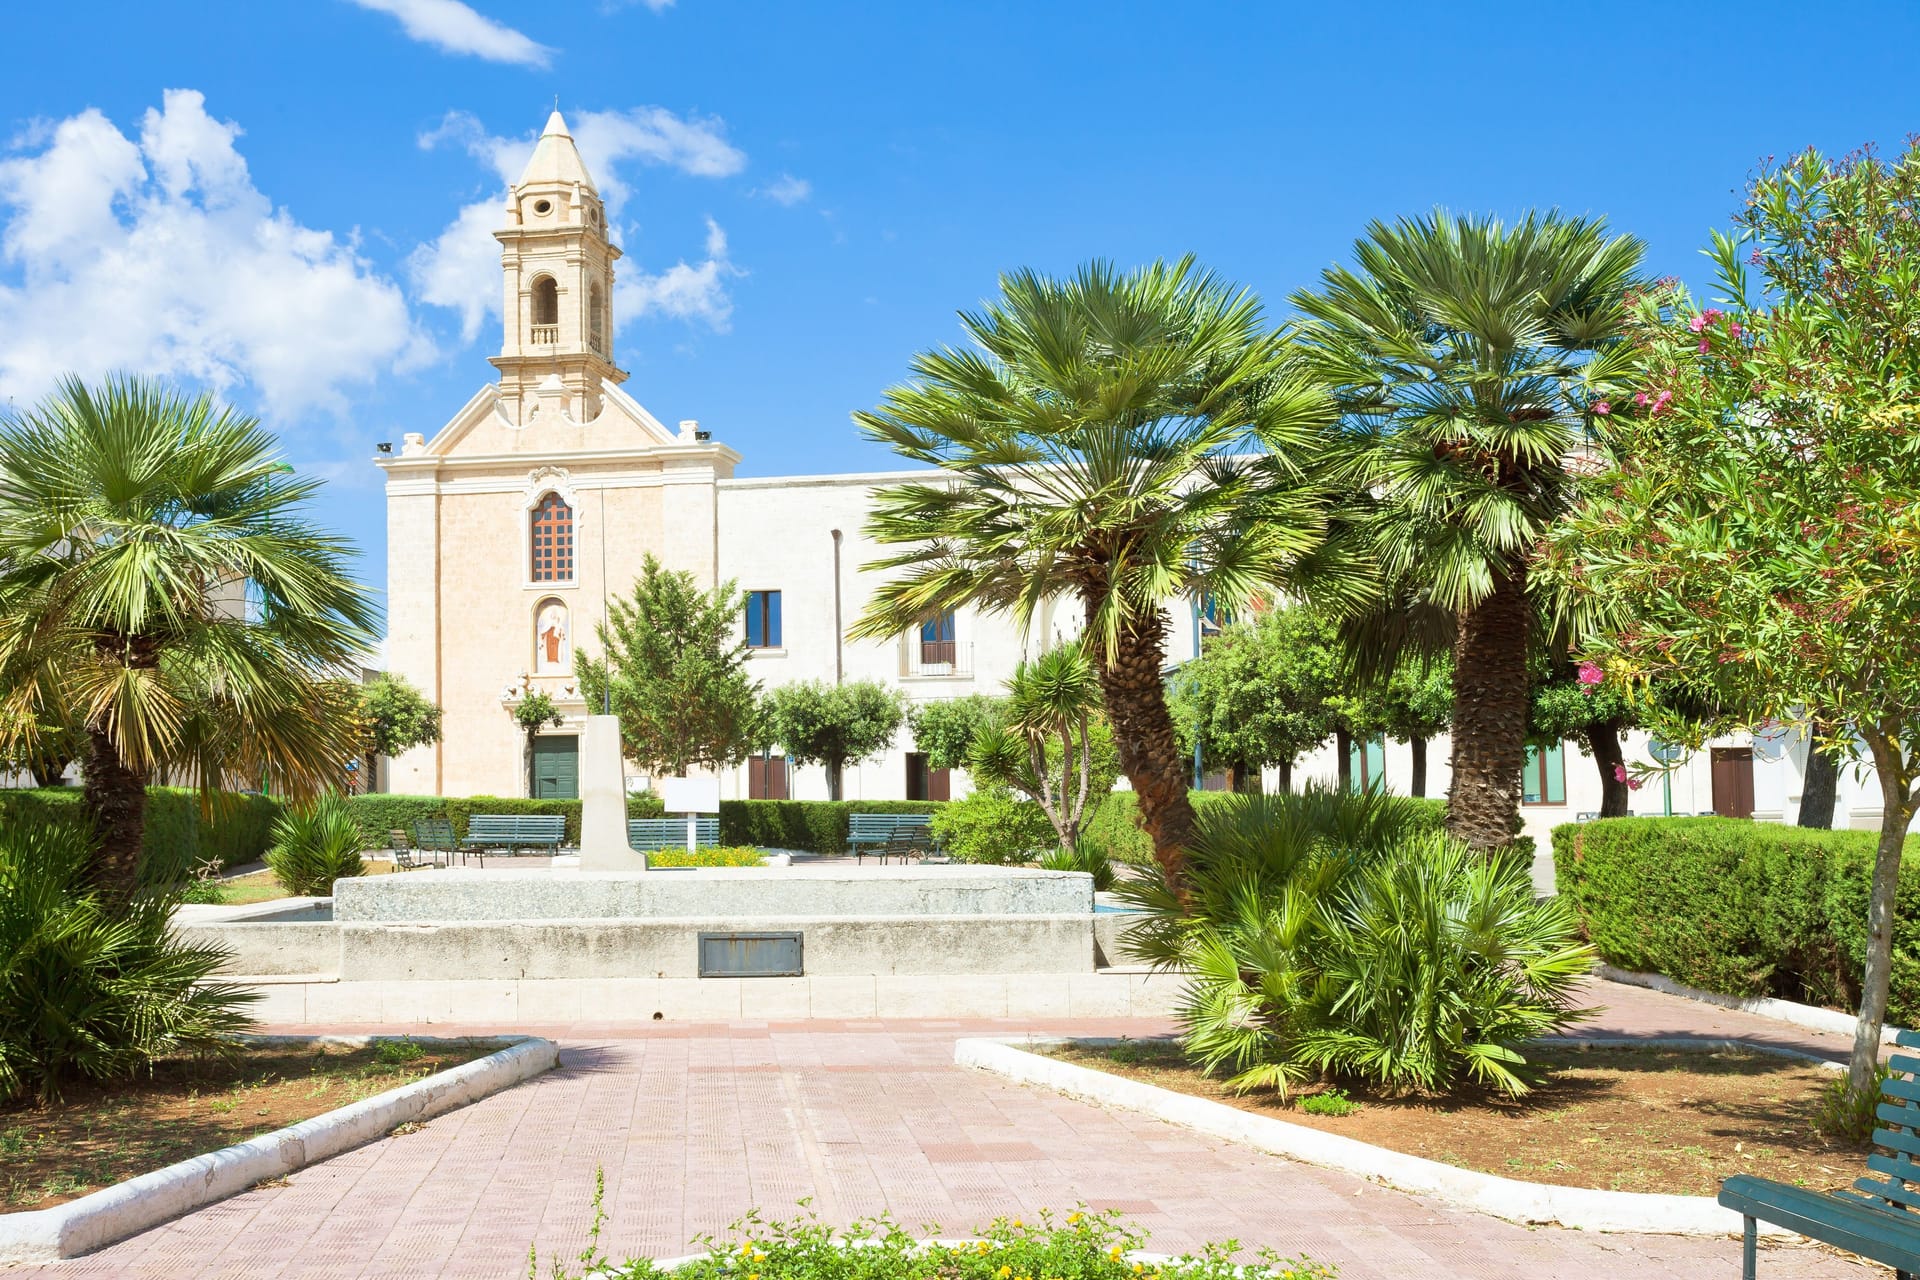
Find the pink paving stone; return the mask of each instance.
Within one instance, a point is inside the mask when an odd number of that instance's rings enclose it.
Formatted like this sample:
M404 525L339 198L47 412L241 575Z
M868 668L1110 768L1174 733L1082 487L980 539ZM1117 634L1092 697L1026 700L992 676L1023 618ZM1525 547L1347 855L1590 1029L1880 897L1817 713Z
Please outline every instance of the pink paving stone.
M1737 1242L1529 1229L1461 1212L1349 1177L1238 1148L1141 1116L1108 1110L951 1066L955 1038L1036 1030L1078 1035L1163 1035L1171 1026L1134 1020L946 1020L937 1021L611 1026L599 1023L549 1029L563 1044L562 1069L424 1126L294 1174L284 1187L256 1189L71 1263L10 1275L51 1277L502 1278L524 1275L530 1242L547 1258L572 1256L584 1242L595 1169L604 1168L610 1216L602 1241L612 1255L685 1253L698 1233L721 1230L749 1208L790 1214L801 1197L834 1223L888 1211L905 1224L964 1231L994 1216L1084 1203L1120 1208L1153 1236L1153 1247L1176 1252L1227 1237L1336 1265L1344 1280L1685 1278L1738 1275ZM1594 983L1588 998L1605 1007L1584 1034L1755 1039L1844 1057L1847 1040L1629 987ZM1814 1247L1776 1247L1762 1265L1767 1280L1865 1280L1874 1270ZM421 1032L501 1029L432 1027Z

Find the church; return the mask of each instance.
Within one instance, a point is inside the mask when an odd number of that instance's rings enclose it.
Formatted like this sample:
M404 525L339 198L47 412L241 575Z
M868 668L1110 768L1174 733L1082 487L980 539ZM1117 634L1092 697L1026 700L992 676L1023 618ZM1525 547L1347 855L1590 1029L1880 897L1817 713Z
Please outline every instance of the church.
M630 593L648 553L708 588L733 579L748 596L743 628L753 675L767 687L802 680L876 679L922 701L997 690L1026 650L1011 622L959 613L937 618L890 644L847 641L843 633L871 593L860 567L880 554L861 534L874 488L918 473L735 478L740 455L689 419L669 428L624 388L628 374L617 366L613 281L620 250L609 241L602 202L560 113L554 112L502 213L502 347L490 362L498 372L434 435L408 434L397 453L376 460L386 473L389 559L388 665L443 707L443 741L390 762L388 788L397 793L569 797L577 794L578 740L588 710L573 669L581 645L590 652L608 601ZM893 749L844 776L847 799L948 798L962 781L925 767L904 727ZM728 797L826 798L825 772L771 757L752 760L721 783ZM514 706L534 689L548 693L564 719L534 739L531 777Z
M689 419L669 428L629 393L617 362L613 282L620 251L608 238L604 207L561 114L553 113L501 215L503 325L496 380L480 388L437 434L409 433L398 453L376 459L386 474L389 555L388 664L443 708L443 741L389 762L388 790L418 794L572 797L577 794L579 739L588 710L573 668L580 645L591 649L608 601L630 593L647 553L709 588L733 580L747 595L741 627L753 675L766 687L805 680L878 680L919 702L999 691L1021 657L1078 627L1074 609L1022 636L1007 619L958 610L882 644L844 638L875 584L860 568L881 554L862 534L875 489L927 475L926 471L736 478L740 455ZM1635 812L1718 813L1791 821L1798 803L1806 743L1797 733L1792 744L1734 740L1682 762L1659 798L1635 796ZM1592 760L1565 746L1528 750L1524 826L1543 844L1552 826L1597 812L1601 790ZM904 725L891 750L845 772L842 795L851 800L958 798L966 779L928 768ZM724 798L826 799L825 770L765 755L720 779ZM1412 768L1408 744L1379 740L1354 744L1351 765L1356 782L1405 792ZM1843 777L1840 825L1877 828L1879 796L1871 778ZM1205 626L1191 600L1172 611L1168 658L1178 664L1197 653ZM531 690L548 693L562 717L528 744L512 710ZM1448 781L1445 737L1430 744L1429 795L1444 795ZM1295 778L1332 778L1336 762L1330 746L1297 763ZM1626 743L1629 759L1643 759L1648 743L1636 732Z

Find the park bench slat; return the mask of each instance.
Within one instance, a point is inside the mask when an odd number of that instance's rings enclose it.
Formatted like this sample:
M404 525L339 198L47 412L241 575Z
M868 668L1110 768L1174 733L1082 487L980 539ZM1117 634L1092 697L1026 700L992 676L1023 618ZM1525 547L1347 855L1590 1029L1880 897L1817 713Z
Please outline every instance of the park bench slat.
M1875 1113L1878 1118L1892 1124L1908 1128L1920 1127L1920 1109L1904 1103L1890 1103L1883 1100L1877 1104Z
M1920 1048L1920 1030L1906 1029L1901 1029L1896 1032L1894 1039L1896 1045L1909 1048Z
M1920 1156L1920 1136L1898 1131L1881 1128L1876 1128L1873 1132L1873 1140L1876 1145L1912 1155Z
M931 847L931 814L900 814L856 813L849 816L848 845L858 861L871 847L883 853L896 839L909 838L926 842L927 847Z
M1920 1058L1906 1055L1894 1055L1888 1058L1887 1065L1893 1070L1910 1076L1920 1072Z
M1866 1162L1870 1171L1886 1174L1903 1183L1920 1182L1920 1164L1905 1155L1890 1156L1882 1155L1876 1152L1869 1152Z
M1920 1103L1920 1082L1904 1080L1890 1076L1882 1085L1882 1093L1914 1102Z
M1889 1181L1881 1181L1863 1177L1855 1180L1853 1186L1860 1191L1883 1200L1891 1200L1912 1208L1920 1209L1920 1193L1900 1183Z
M685 847L687 830L686 818L652 818L648 819L629 819L627 825L628 843L631 848L643 852ZM713 815L696 818L696 844L712 846L719 843L719 819Z

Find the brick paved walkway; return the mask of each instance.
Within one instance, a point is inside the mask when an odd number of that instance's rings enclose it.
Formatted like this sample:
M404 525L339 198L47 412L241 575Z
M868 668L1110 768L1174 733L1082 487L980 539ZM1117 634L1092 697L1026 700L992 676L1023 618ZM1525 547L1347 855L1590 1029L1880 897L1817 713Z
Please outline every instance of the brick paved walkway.
M1344 1280L1498 1277L1525 1280L1738 1276L1736 1242L1527 1229L1449 1209L1349 1177L1236 1148L1145 1117L1105 1110L950 1065L957 1035L1032 1030L1137 1035L1166 1028L1135 1022L919 1022L561 1027L563 1068L397 1138L386 1139L76 1261L20 1275L55 1277L523 1277L529 1243L564 1257L582 1245L595 1166L606 1169L610 1252L675 1254L752 1206L783 1215L803 1196L833 1222L888 1211L903 1223L963 1230L993 1216L1084 1202L1123 1209L1170 1252L1230 1237L1335 1264ZM1592 997L1611 1006L1589 1034L1751 1036L1844 1055L1844 1041L1638 989L1597 984ZM1762 1266L1768 1280L1864 1280L1875 1272L1814 1248L1777 1248Z

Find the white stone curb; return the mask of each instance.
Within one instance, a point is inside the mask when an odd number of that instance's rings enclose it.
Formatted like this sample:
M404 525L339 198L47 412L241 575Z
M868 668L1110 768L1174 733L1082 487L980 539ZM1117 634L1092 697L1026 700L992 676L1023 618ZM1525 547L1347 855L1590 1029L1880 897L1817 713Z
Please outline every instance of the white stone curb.
M1595 976L1607 981L1650 989L1717 1006L1767 1017L1807 1029L1852 1037L1857 1031L1857 1017L1843 1012L1769 997L1736 997L1693 988L1659 974L1632 972L1599 962L1594 969ZM1883 1025L1881 1044L1892 1044L1903 1028Z
M501 1036L479 1041L436 1040L422 1037L353 1037L248 1036L243 1039L257 1044L361 1047L377 1039L407 1038L429 1047L485 1044L505 1045L492 1054L237 1145L185 1160L52 1208L0 1215L0 1266L50 1262L76 1257L198 1208L384 1136L401 1123L429 1119L499 1091L558 1065L558 1047L553 1041L530 1037Z
M1380 1182L1401 1190L1429 1196L1452 1206L1526 1225L1551 1223L1579 1230L1714 1236L1738 1235L1743 1228L1742 1216L1703 1196L1608 1191L1538 1184L1462 1169L1204 1099L1024 1051L1019 1045L1040 1048L1098 1042L1039 1038L971 1039L957 1041L954 1062L1112 1107L1138 1112L1212 1136L1273 1154ZM1790 1232L1762 1223L1762 1234L1789 1236ZM1741 1048L1768 1051L1764 1047L1740 1041Z

